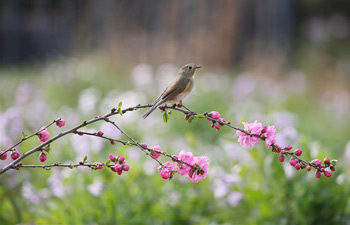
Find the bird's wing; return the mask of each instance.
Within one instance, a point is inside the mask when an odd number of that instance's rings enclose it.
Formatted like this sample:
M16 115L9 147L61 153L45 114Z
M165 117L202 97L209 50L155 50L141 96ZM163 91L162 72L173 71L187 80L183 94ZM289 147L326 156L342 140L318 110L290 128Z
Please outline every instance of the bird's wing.
M179 83L178 80L174 80L169 86L163 93L160 97L159 101L157 104L158 106L163 104L163 103L173 99L179 94L183 92L187 87L191 80L186 78L184 80L184 84L179 86L180 85L176 85Z

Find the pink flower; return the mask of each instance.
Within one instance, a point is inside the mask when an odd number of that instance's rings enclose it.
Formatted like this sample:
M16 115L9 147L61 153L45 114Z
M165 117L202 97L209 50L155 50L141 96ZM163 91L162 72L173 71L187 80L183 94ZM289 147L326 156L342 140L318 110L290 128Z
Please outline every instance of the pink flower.
M197 183L198 181L202 180L207 177L206 176L208 172L209 161L207 157L205 156L201 156L197 157L194 157L193 162L193 166L197 167L197 169L191 169L191 170L188 175L188 176L193 183Z
M123 163L125 159L123 156L119 156L118 154L117 158L120 164L124 164Z
M154 146L150 148L154 150L151 154L154 158L158 159L160 157L161 153L160 154L161 150L160 146L156 145L158 146Z
M164 162L164 167L160 166L157 169L163 179L170 179L174 165L170 162L166 162L165 164Z
M47 155L43 152L41 152L39 156L40 163L41 162L45 162L47 158Z
M216 111L213 111L209 113L208 116L212 117L212 118L217 120L218 119L219 119L221 115L220 114L220 113ZM207 119L210 121L211 121L211 119Z
M61 127L65 126L66 122L64 119L58 119L60 120L56 121L56 125L59 127Z
M290 160L290 165L294 167L295 167L298 162L299 162L298 159L292 158Z
M327 158L324 158L324 164L329 165L330 164L330 160L329 157L325 157Z
M20 157L20 153L18 151L14 151L11 153L11 157L14 161L15 160Z
M113 154L109 154L109 158L112 162L113 161L115 160L115 156Z
M99 162L95 162L94 164L95 168L99 170L103 168L103 164Z
M118 172L122 171L122 165L118 164L116 164L115 167L115 171Z
M221 126L220 124L216 123L214 126L216 130L220 130Z
M273 144L275 143L275 139L276 129L275 130L274 126L271 126L267 127L265 134L265 144L266 148L268 148Z
M41 129L41 131L37 134L39 139L39 141L44 142L46 142L50 137L50 133L47 131L45 126L44 125Z
M294 153L295 153L296 156L300 156L302 154L302 150L300 149L296 149Z
M281 154L279 157L279 161L282 162L284 162L285 159L284 155Z
M317 177L315 178L320 178L321 176L321 172L318 170L316 170L315 176Z
M123 166L122 167L123 170L125 171L129 171L130 170L130 166L128 165L126 161L125 161Z
M194 158L192 153L191 152L187 152L184 150L182 150L179 154L178 159L191 165ZM186 175L190 172L191 168L190 166L183 163L179 166L180 163L176 162L176 167L180 175Z
M147 144L143 143L141 143L142 148L145 149L147 148Z
M324 174L326 177L331 177L332 175L333 174L329 171L325 171Z
M320 161L322 160L316 159L315 159L311 161L311 164L316 166L319 167L320 167L322 162Z
M1 151L0 152L0 159L2 160L6 160L7 158L7 152Z
M105 134L101 131L99 131L96 133L98 137L99 135L100 137L104 135Z
M251 136L241 131L236 131L236 134L239 136L238 141L241 145L244 148L249 147L253 147L253 144L258 142L260 139L259 137ZM251 123L243 122L244 128L244 130L252 134L257 135L261 135L262 125L261 123L257 123L257 121L253 122L255 123Z

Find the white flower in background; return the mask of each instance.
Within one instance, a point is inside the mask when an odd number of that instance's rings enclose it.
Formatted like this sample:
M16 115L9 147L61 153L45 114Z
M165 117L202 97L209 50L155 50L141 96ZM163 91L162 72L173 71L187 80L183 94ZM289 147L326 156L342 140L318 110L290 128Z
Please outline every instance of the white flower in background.
M96 179L95 179L92 184L88 185L87 188L90 193L94 196L96 197L100 195L102 193L103 187L103 183L100 181Z
M227 197L227 202L233 207L237 206L239 203L244 197L244 195L240 192L233 191L229 193Z
M152 67L148 64L139 64L132 69L131 75L134 86L140 89L148 89L154 85L153 75L153 71Z
M87 115L96 114L96 108L98 100L100 95L98 90L96 88L92 87L81 91L78 102L78 108L82 114Z

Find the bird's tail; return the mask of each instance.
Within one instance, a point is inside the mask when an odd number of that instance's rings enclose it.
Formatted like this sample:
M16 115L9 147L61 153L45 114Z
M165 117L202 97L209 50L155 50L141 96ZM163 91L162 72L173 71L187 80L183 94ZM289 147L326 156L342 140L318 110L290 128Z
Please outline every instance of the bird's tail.
M144 119L146 119L157 107L157 105L155 104L141 117Z

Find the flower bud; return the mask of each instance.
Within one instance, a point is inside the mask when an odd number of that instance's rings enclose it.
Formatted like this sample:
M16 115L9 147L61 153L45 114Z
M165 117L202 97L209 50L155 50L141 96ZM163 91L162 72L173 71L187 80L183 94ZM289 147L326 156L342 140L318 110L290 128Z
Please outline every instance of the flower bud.
M295 155L300 156L302 154L302 150L300 149L296 149L294 153Z
M109 158L112 162L113 161L115 160L115 156L113 154L109 154Z
M219 112L215 111L213 111L207 115L209 115L209 116L216 120L218 120L220 117L221 116ZM209 119L208 119L209 121L211 120Z
M104 135L105 134L101 131L99 131L96 133L98 137L99 135L100 137Z
M292 146L290 145L286 147L285 146L285 150L289 151L290 150L292 149Z
M145 149L147 148L147 144L143 143L141 143L142 148Z
M321 172L318 170L316 170L315 176L317 177L315 178L320 178L321 176Z
M44 142L45 142L50 138L50 134L46 129L46 127L42 127L40 132L37 134L39 139L39 141Z
M309 165L307 168L308 173L309 172L311 171L311 167Z
M336 168L334 166L330 166L330 170L334 172L336 171Z
M177 104L178 109L179 108L182 108L182 104Z
M128 164L124 164L126 165L123 165L122 169L125 171L129 171L130 170L130 166Z
M297 170L300 170L301 166L300 163L297 163L295 166L296 171Z
M115 167L115 169L117 172L122 171L122 165L118 164L116 164Z
M332 175L333 174L329 171L325 171L324 174L326 177L331 177Z
M325 159L324 157L324 164L329 165L330 164L330 160L327 156Z
M66 122L64 119L60 119L56 121L56 125L59 127L61 127L65 126Z
M20 157L20 153L18 151L14 151L11 153L11 157L14 161L15 160Z
M2 160L6 160L7 158L7 152L1 151L0 152L0 159Z
M261 132L264 133L267 131L267 126L265 125L262 130Z
M43 152L41 152L39 156L40 163L41 162L45 162L47 158L47 155Z
M221 126L220 124L216 123L214 126L216 130L220 130Z
M320 161L322 160L316 159L315 159L311 161L311 164L315 166L320 167L322 162Z
M120 164L124 164L123 163L125 159L123 156L119 156L118 154L117 158Z
M284 162L285 159L284 155L281 154L279 157L279 161L282 162Z
M282 150L281 153L283 156L285 154L285 150Z

